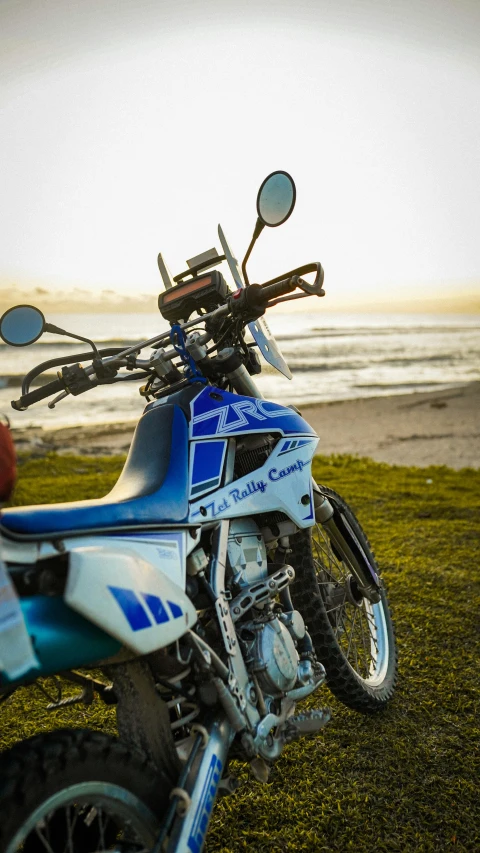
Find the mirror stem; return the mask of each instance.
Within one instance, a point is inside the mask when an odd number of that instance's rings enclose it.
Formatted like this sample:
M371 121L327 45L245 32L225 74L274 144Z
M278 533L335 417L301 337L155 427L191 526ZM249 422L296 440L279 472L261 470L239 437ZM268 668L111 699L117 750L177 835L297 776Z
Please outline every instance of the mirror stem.
M85 337L78 335L70 333L54 325L55 324L45 323L44 330L53 333L61 335L70 337L84 342L90 345L92 348L96 357L98 357L98 351L95 343L91 340Z
M258 217L257 220L251 241L244 258L242 264L242 271L244 279L245 285L247 286L250 284L246 270L246 264L249 258L254 245L259 236L265 227L263 222Z

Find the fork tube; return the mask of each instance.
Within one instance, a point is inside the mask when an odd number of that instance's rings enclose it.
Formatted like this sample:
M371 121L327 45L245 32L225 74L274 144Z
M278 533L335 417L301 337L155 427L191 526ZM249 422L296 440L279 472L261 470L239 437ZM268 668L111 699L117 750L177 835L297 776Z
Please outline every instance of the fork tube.
M243 395L253 397L259 399L264 399L262 394L259 390L252 378L243 364L226 374L230 382L237 392Z
M223 717L217 719L208 730L209 738L205 748L200 754L200 758L194 764L187 778L184 789L192 799L185 817L176 817L172 830L167 848L167 853L199 853L203 848L205 837L210 820L219 784L230 747L235 733L229 722Z

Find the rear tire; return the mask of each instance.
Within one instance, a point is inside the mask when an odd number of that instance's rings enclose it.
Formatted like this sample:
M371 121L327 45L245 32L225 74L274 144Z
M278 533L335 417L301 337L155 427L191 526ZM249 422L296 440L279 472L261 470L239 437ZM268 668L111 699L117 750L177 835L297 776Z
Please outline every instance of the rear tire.
M359 712L368 713L383 709L393 696L397 679L397 653L394 629L385 590L381 581L380 602L373 604L361 595L338 545L332 545L326 528L317 522L312 528L296 535L291 541L293 552L289 559L296 572L296 579L291 588L294 605L303 615L318 658L325 667L327 684L336 697L345 705ZM378 576L379 571L367 539L353 512L336 492L321 485L320 492L342 513Z
M4 853L64 853L95 853L115 847L123 841L127 850L151 849L160 829L162 817L167 809L172 782L141 753L105 734L86 730L60 730L44 735L36 736L15 746L0 757L0 850Z

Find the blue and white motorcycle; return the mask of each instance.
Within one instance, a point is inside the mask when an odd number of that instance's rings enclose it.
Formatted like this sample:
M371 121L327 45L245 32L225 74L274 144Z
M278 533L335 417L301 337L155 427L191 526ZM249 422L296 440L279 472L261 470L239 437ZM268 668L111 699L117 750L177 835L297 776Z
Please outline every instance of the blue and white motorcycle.
M231 756L249 763L253 776L262 783L287 743L320 730L329 719L328 709L296 711L297 703L326 684L343 703L365 714L383 708L394 693L397 669L395 639L385 591L368 542L353 513L337 493L312 481L311 464L319 439L297 409L263 399L252 377L261 372L259 353L288 379L292 376L263 318L266 309L285 300L324 295L322 265L308 264L260 285L249 283L245 265L263 226L281 226L295 207L295 184L286 172L274 172L262 183L257 200L258 220L244 261L240 268L219 226L222 256L214 249L188 261L188 269L172 280L161 254L158 261L165 288L159 298L160 311L172 330L124 349L99 350L92 342L50 324L34 306L16 306L1 317L0 334L12 346L26 346L48 331L88 341L93 351L43 363L26 375L20 399L11 403L17 411L55 394L51 407L67 396L119 381L142 379L147 405L138 424L122 474L110 494L96 500L6 509L1 515L0 618L0 695L7 698L17 687L54 674L79 686L79 695L53 703L97 700L116 705L119 739L85 729L67 729L37 736L13 747L0 758L0 849L5 853L79 853L202 850L216 795L234 792L236 781L228 769ZM30 391L31 381L55 365L59 378ZM237 289L232 292L217 267L226 260ZM313 284L302 276L314 273Z

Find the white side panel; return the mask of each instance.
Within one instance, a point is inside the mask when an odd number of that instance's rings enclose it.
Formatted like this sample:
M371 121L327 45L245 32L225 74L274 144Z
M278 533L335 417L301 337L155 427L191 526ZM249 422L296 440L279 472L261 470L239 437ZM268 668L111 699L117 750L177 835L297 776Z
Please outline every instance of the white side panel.
M181 588L185 589L186 569L186 558L194 547L200 536L200 531L196 536L195 540L187 531L177 531L170 532L132 533L75 537L63 540L66 551L70 552L80 547L91 547L104 548L108 551L112 549L127 550L156 567L159 572L166 575Z
M194 625L197 618L195 609L183 590L156 566L139 556L136 551L119 543L106 546L79 546L71 548L68 579L65 591L65 599L68 605L138 654L146 654L174 642Z
M280 440L272 453L263 466L206 497L191 504L189 517L192 522L207 521L214 519L232 518L276 511L282 511L301 528L312 526L314 519L311 486L311 461L318 442L318 438L293 437L286 440Z

